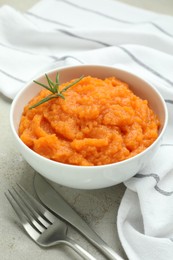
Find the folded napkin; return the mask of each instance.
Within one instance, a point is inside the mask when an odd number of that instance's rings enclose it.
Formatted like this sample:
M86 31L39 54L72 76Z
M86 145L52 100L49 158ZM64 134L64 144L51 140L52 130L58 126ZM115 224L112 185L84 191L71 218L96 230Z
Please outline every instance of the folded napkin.
M123 247L129 260L173 260L173 160L172 156L173 148L173 79L172 75L173 61L173 17L154 13L135 8L114 0L89 0L85 1L75 0L42 0L27 12L22 14L8 6L0 7L0 93L12 99L28 80L32 79L38 74L55 67L82 64L98 64L109 65L127 70L140 76L152 83L160 92L164 98L168 107L169 117L168 127L161 146L155 157L144 170L140 171L136 176L125 183L127 187L120 206L117 221L119 236Z

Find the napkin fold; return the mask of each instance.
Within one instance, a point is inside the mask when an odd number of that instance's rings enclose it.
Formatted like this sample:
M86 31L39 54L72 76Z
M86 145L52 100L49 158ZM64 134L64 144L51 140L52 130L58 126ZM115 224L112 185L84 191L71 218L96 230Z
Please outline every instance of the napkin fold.
M86 1L74 0L42 0L26 13L21 13L8 6L0 7L0 92L7 97L13 99L26 82L47 70L57 67L81 64L99 64L108 65L127 70L143 78L153 84L159 91L165 100L167 105L169 116L168 126L162 144L153 160L148 163L147 167L125 182L127 188L120 205L117 222L119 235L122 245L129 260L173 260L173 161L172 157L173 147L173 79L172 75L173 61L173 17L139 9L114 0L90 0Z

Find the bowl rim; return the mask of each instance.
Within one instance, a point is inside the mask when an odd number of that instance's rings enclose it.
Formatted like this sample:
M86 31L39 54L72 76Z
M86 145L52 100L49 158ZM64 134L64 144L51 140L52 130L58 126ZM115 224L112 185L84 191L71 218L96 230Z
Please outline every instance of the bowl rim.
M50 163L55 166L58 165L69 168L88 169L101 169L110 167L115 166L119 166L125 163L132 162L138 158L139 158L146 154L154 146L159 142L163 135L167 127L168 121L168 112L166 104L162 96L158 90L149 82L145 79L135 74L130 72L127 70L117 68L112 66L96 64L82 64L80 65L64 66L48 70L44 73L39 74L35 77L33 78L37 80L45 75L45 73L48 74L58 71L59 71L72 68L91 67L104 68L109 69L114 69L118 72L119 71L128 74L149 85L149 87L153 89L159 97L164 109L164 116L165 118L163 126L159 135L155 141L148 147L144 150L138 154L125 160L108 164L91 166L86 166L67 164L49 159L37 153L28 147L20 138L14 126L14 122L13 118L14 112L14 108L15 108L19 98L26 90L26 89L30 88L32 83L33 83L33 80L28 81L25 85L17 94L12 102L10 110L10 124L12 131L18 142L25 149L31 154L40 160Z

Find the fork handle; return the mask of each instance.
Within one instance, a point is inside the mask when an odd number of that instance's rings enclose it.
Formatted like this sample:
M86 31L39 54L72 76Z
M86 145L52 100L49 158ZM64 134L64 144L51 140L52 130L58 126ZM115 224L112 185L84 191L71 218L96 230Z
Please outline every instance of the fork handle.
M68 237L66 237L64 241L63 241L66 245L70 247L80 255L83 259L88 260L98 260L94 257L83 248L72 239Z

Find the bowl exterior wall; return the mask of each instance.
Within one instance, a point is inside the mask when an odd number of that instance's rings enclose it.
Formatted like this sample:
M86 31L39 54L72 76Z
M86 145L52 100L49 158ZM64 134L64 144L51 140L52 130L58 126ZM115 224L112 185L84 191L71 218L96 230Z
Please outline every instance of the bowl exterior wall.
M16 144L20 152L24 158L32 167L35 170L39 173L44 177L58 184L72 188L79 189L83 189L87 190L105 188L124 182L132 177L145 167L155 154L160 145L161 139L156 142L147 153L143 154L122 162L108 165L104 166L96 167L91 166L85 167L81 166L81 167L66 165L56 162L52 162L51 160L43 158L42 156L38 156L35 152L32 152L29 148L24 145L21 145L18 141Z

